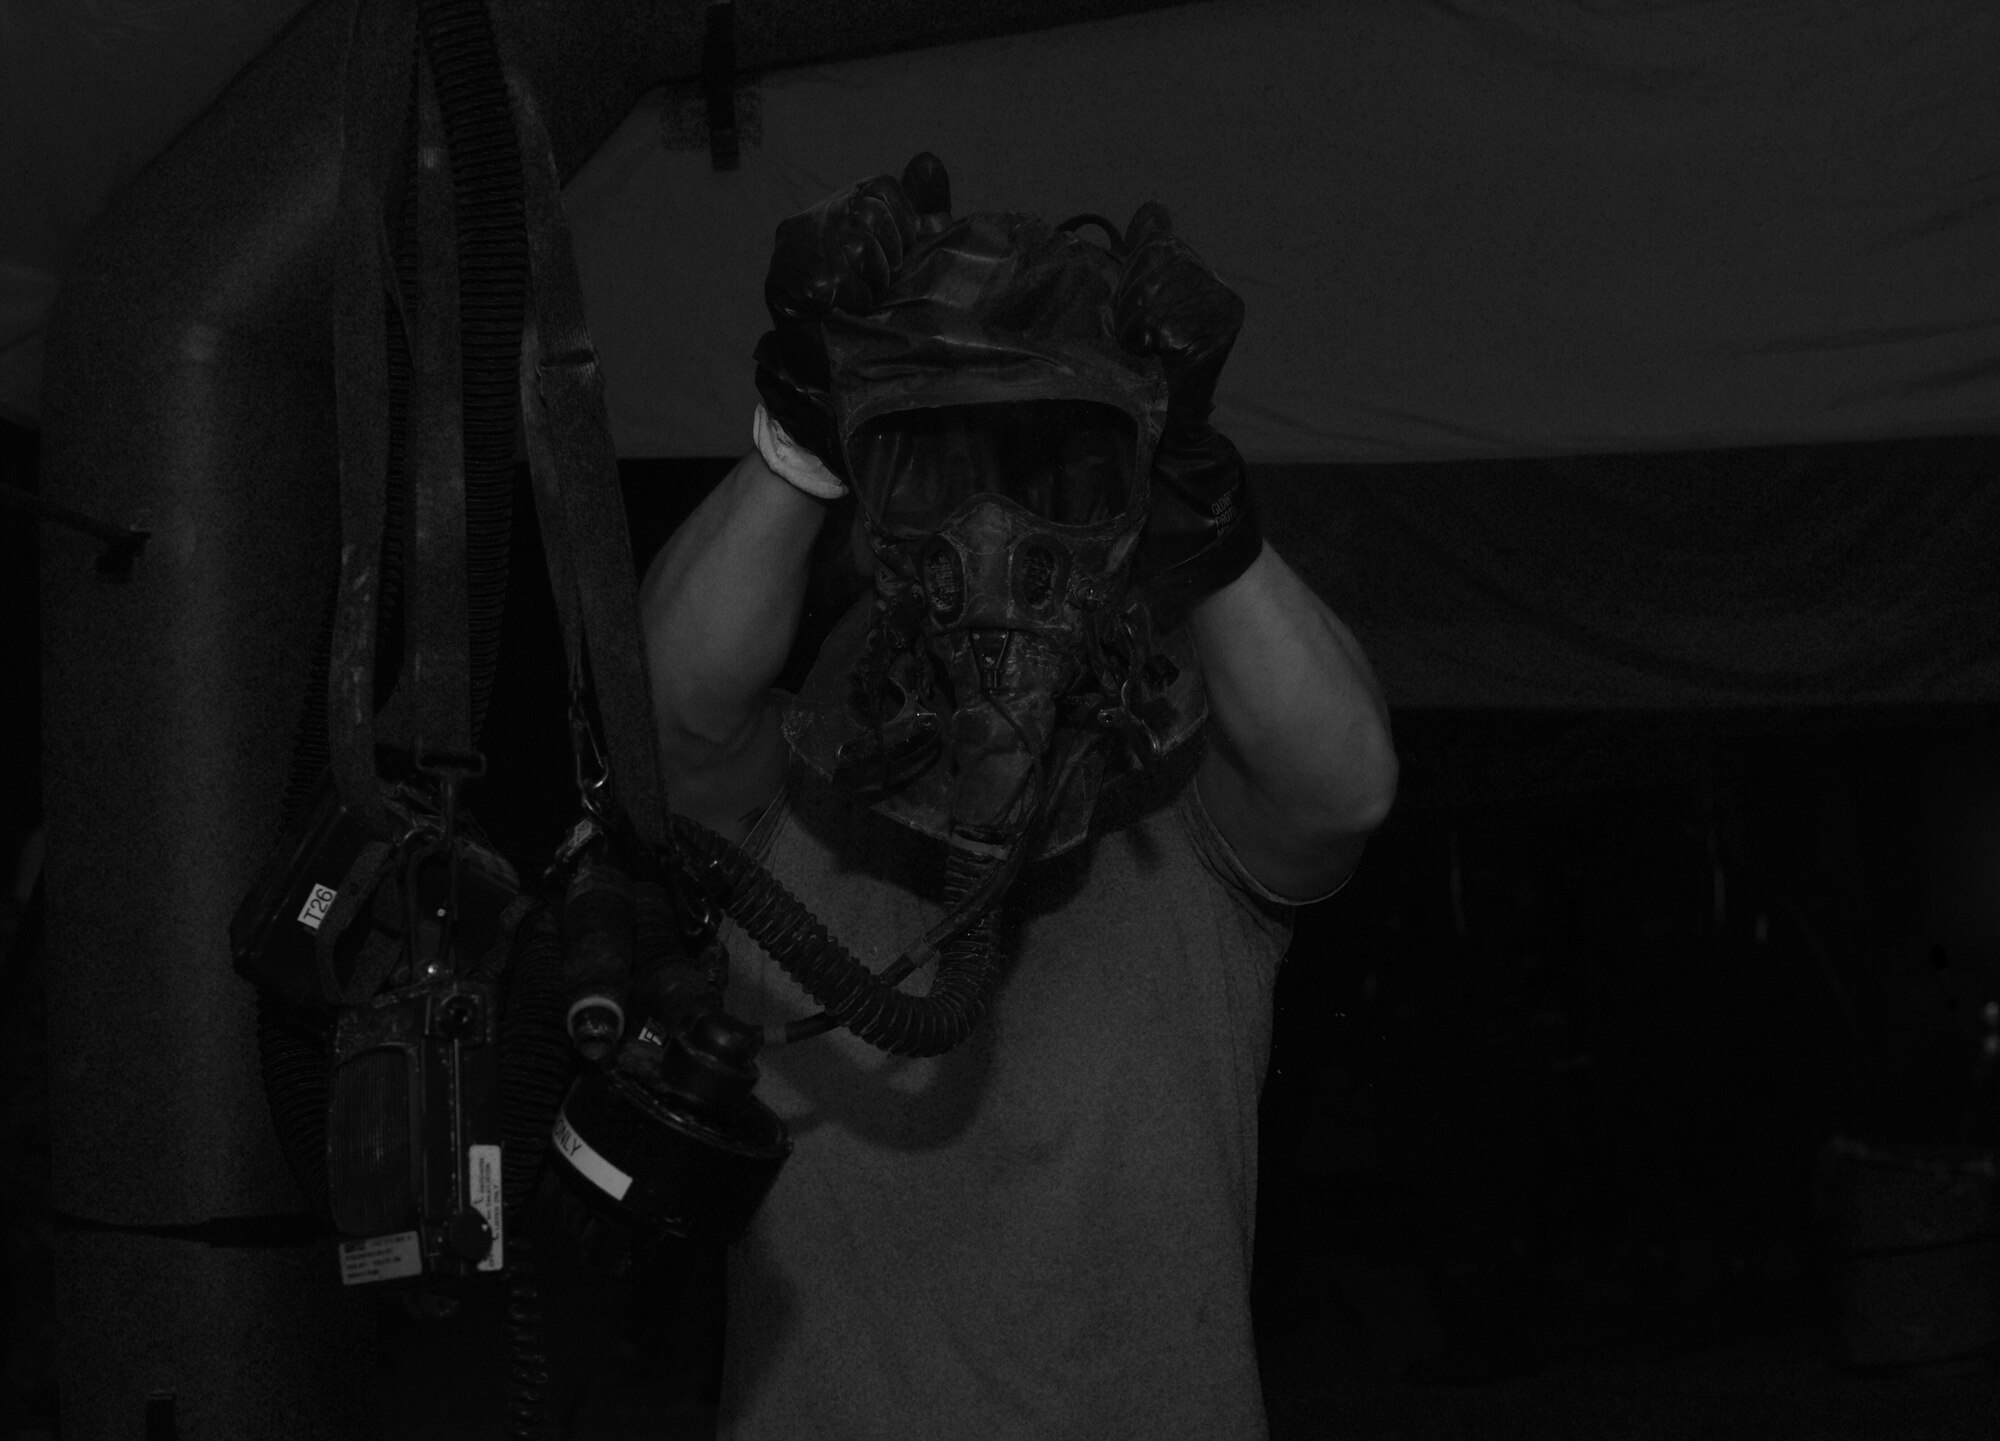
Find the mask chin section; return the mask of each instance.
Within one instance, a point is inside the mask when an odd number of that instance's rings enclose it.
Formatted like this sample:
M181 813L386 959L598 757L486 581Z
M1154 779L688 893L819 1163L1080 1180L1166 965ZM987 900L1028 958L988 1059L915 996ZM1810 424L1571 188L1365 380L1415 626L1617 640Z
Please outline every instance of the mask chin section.
M1003 672L1013 632L1005 629L983 628L969 631L970 648L978 671L980 692L989 694L999 690L1003 683Z
M1079 671L1074 661L1031 634L996 628L981 628L945 636L946 667L960 699L950 718L946 758L948 769L950 839L956 846L989 854L1005 852L1045 811L1045 757L1055 736L1058 697L1067 690Z

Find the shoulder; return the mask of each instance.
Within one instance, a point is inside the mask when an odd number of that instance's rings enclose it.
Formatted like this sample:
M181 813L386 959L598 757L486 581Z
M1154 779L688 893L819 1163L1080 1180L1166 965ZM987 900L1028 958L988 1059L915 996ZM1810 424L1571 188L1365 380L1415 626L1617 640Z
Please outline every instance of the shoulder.
M1212 880L1262 906L1294 907L1326 898L1341 888L1361 849L1357 842L1352 856L1330 858L1304 843L1279 844L1275 820L1261 817L1233 793L1227 781L1234 772L1217 762L1218 739L1212 726L1204 726L1160 762L1130 771L1113 768L1099 795L1090 826L1094 841L1128 830L1156 838L1171 837L1174 845L1184 844Z

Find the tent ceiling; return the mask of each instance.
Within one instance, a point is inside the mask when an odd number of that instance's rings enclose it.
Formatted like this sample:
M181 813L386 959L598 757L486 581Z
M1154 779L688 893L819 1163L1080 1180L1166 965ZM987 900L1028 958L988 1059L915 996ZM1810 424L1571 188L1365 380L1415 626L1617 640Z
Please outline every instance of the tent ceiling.
M33 425L38 405L42 326L70 252L96 214L304 9L302 0L206 0L200 5L148 6L85 4L10 6L0 20L0 245L0 416ZM1167 8L1187 0L992 0L977 7L941 6L930 0L752 0L733 7L738 71L752 74ZM648 55L658 83L696 79L702 72L708 6L661 0L632 38L634 49ZM566 0L495 0L503 8L567 8Z
M939 5L933 0L849 0L834 5L821 0L764 0L735 6L739 67L751 71L767 71L791 66L828 63L931 46L1035 31L1063 25L1171 8L1190 0L986 0L977 6ZM701 48L698 34L690 51L662 73L662 80L687 79L701 73Z
M1128 214L1144 198L1167 201L1183 231L1249 302L1250 318L1220 395L1222 420L1252 459L1277 462L1386 461L1688 448L1984 432L2000 425L2000 99L1984 61L2000 49L2000 8L1970 0L1587 3L1583 0L1385 0L1333 7L1300 0L1219 0L1162 6L1137 0L1010 0L980 7L775 0L736 7L747 142L740 171L718 174L686 132L708 13L702 5L661 5L632 21L632 64L663 81L571 187L569 199L623 454L725 454L741 448L764 254L775 222L842 184L933 148L949 162L961 208ZM32 422L38 403L41 328L64 264L89 219L285 24L297 0L217 0L197 7L40 6L9 15L0 61L0 270L0 412Z
M854 178L896 169L919 148L945 157L960 208L1125 216L1152 198L1247 301L1249 318L1218 395L1220 421L1254 461L1396 461L1703 448L1982 432L2000 424L2000 101L1986 58L2000 51L2000 8L1957 0L1605 4L1566 0L1320 5L1301 0L1236 0L1100 19L1041 35L993 38L766 74L749 94L760 129L737 171L717 174L698 135L699 97L683 87L650 95L570 188L569 199L622 452L658 455L734 452L753 398L745 355L763 325L761 277L774 224Z
M720 456L744 449L771 228L837 186L933 148L949 161L959 208L1124 215L1156 197L1250 307L1219 397L1219 420L1252 458L1273 541L1366 640L1398 704L1592 708L1963 703L1997 695L1991 442L1825 458L1804 472L1717 447L2000 432L2000 98L1985 60L2000 49L2000 8L1951 0L1651 4L1214 1L1163 7L1106 6L1078 23L899 50L894 7L803 14L824 26L790 52L745 30L746 110L762 123L736 171L718 171L685 120L692 82L657 86L566 188L620 451L629 456ZM199 25L253 52L272 16L246 4L209 18L77 25L25 104L11 93L2 156L35 204L0 211L0 314L23 322L3 360L30 360L38 274L47 285L84 219L229 72L169 73ZM559 30L535 53L537 83L599 109L570 132L579 153L674 56L696 53L699 7L630 12L631 42L593 47ZM273 133L225 105L211 119L239 151L185 183L163 166L151 186L253 249L267 232L235 214L311 215L266 173L309 175ZM133 308L189 273L193 249L142 223L100 267L131 294L104 311L108 349L70 367L128 411L147 357L129 344ZM163 390L151 422L174 444L193 429L183 390ZM328 0L301 34L337 56L343 11ZM270 371L244 384L211 365L198 376L255 408ZM295 224L292 275L314 274L320 230ZM310 342L297 349L303 389L320 395L328 358ZM66 478L119 490L126 468L76 464ZM1581 453L1626 456L1584 471L1516 459ZM295 107L325 151L325 97ZM1722 457L1684 470L1652 463L1668 450ZM122 97L71 133L85 94ZM146 83L104 86L111 55ZM316 323L318 293L302 278L295 310ZM1007 24L1045 25L1053 11L1019 6ZM175 363L206 364L163 327ZM776 64L834 50L857 59ZM339 67L312 65L331 95Z

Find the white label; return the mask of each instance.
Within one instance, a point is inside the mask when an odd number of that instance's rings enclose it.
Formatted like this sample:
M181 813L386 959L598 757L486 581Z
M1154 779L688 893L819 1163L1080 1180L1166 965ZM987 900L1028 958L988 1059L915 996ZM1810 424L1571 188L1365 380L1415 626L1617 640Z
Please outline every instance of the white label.
M613 1198L621 1200L631 1185L633 1179L592 1148L568 1124L566 1113L559 1111L553 1128L552 1139L559 1150L577 1171Z
M336 899L337 893L334 889L316 882L297 920L311 930L317 930Z
M468 1190L471 1207L486 1220L492 1235L492 1245L487 1257L477 1264L480 1271L497 1271L503 1268L503 1196L502 1149L499 1145L471 1145L468 1149Z
M346 1242L339 1247L343 1285L351 1286L404 1278L420 1275L423 1270L418 1232L408 1231L385 1236Z

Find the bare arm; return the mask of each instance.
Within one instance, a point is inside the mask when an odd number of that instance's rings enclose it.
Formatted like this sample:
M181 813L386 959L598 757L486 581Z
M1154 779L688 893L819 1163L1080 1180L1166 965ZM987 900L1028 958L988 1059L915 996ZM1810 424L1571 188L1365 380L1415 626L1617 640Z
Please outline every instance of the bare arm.
M755 451L744 458L674 533L650 565L640 593L641 619L667 789L672 807L737 841L782 783L786 751L770 689L782 670L799 623L811 550L828 506L776 476Z
M1196 778L1203 804L1250 873L1279 895L1308 899L1324 894L1351 873L1367 837L1384 819L1395 796L1398 769L1384 699L1357 641L1332 612L1267 544L1249 570L1196 606L1191 616L1212 715L1211 745Z

